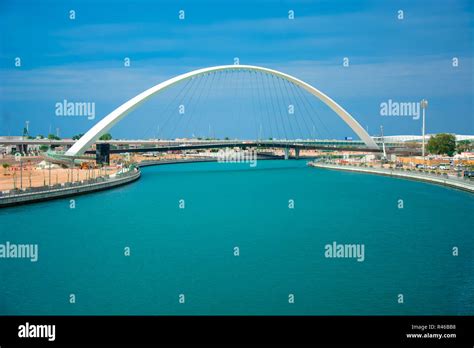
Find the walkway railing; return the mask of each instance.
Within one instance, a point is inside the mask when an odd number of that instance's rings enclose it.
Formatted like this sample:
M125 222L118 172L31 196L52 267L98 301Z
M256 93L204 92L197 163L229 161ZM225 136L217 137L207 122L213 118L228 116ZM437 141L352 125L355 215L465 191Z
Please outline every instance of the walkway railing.
M368 166L360 165L362 166L357 166L349 164L345 164L329 162L318 161L316 162L309 162L309 165L322 168L335 169L359 172L369 173L392 176L414 179L451 186L474 192L474 179L461 177L444 173L432 173L421 171L397 168L387 168Z
M132 166L132 168L120 171L114 174L101 176L96 178L91 178L73 182L69 182L51 185L42 186L25 188L21 189L14 189L6 191L0 191L0 199L3 198L17 197L35 194L54 192L64 191L76 188L83 188L90 187L94 186L98 184L111 183L118 181L121 179L136 176L138 169Z

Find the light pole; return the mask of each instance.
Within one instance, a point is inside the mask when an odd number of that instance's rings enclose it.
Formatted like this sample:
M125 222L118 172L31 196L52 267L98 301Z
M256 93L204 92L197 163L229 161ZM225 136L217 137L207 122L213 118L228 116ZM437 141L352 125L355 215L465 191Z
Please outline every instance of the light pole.
M426 99L422 99L420 105L422 109L422 156L424 160L425 154L425 111L428 105L428 101Z
M71 159L71 184L75 183L74 182L74 159Z
M31 165L31 160L28 160L27 162L28 168L27 166L28 171L29 185L30 190L32 185L31 174L32 174L31 171L32 170Z
M23 167L22 164L22 159L20 156L20 182L21 180L20 184L20 188L22 191L23 187L23 182L22 167Z
M48 162L49 172L49 176L48 181L50 188L51 186L51 162Z
M385 145L384 138L383 125L380 126L381 132L381 136L383 152L383 160L386 160L387 158L386 150Z

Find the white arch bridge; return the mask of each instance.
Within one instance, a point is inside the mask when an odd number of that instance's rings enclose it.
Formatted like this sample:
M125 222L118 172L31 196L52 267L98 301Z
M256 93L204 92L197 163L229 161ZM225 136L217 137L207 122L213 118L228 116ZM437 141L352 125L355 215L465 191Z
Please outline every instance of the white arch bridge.
M333 110L335 114L347 124L361 140L369 150L378 150L379 148L376 143L356 120L341 106L328 96L313 86L291 75L275 70L263 67L248 65L222 65L195 70L172 78L150 88L127 101L114 110L102 119L81 137L65 154L65 156L74 157L83 155L89 148L93 144L104 134L133 110L150 98L169 88L182 82L200 76L221 71L233 71L237 70L258 72L276 77L284 80L308 92Z

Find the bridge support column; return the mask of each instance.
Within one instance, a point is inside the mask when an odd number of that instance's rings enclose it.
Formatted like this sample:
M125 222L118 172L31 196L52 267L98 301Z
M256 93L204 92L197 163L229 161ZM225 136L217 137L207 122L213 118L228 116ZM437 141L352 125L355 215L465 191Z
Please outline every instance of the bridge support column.
M300 153L300 149L299 148L295 148L295 159L299 159Z
M23 154L23 155L28 153L28 145L26 144L19 144L15 146L15 152L19 152L19 153Z
M285 147L285 159L288 160L286 159L290 158L290 149L287 147Z
M96 163L99 164L105 164L109 165L110 163L110 144L106 143L102 143L100 144L96 144Z

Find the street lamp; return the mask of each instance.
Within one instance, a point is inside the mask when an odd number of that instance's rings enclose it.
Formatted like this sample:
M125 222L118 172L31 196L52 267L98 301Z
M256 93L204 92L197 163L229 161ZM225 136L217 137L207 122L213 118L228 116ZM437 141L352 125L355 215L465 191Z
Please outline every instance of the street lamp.
M420 105L422 109L422 156L424 159L425 155L425 111L428 105L428 101L426 99L422 99Z

